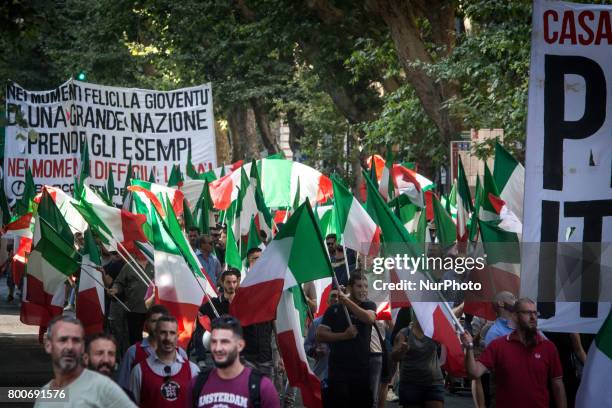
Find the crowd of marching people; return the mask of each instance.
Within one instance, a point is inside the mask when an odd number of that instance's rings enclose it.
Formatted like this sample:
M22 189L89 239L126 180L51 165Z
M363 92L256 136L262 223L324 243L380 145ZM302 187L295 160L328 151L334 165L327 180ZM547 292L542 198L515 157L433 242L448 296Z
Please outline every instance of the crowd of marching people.
M201 235L195 227L185 233L200 262L216 283L220 295L201 305L193 335L186 350L178 346L178 321L165 306L156 303L149 289L133 270L134 266L101 245L107 311L104 332L84 336L84 327L72 312L74 296L68 296L66 310L48 324L43 346L53 361L54 378L43 388L68 390L70 398L68 402L37 401L36 406L163 407L299 407L299 391L289 384L279 352L274 320L242 327L239 321L230 315L230 307L242 278L241 271L223 265L226 233L220 224L207 235ZM339 246L334 235L328 235L326 244L338 281L321 301L327 302L325 314L310 320L304 348L314 373L320 380L323 407L383 407L388 400L397 400L400 406L443 407L446 393L462 388L470 390L476 407L571 406L578 385L580 368L585 359L588 339L578 334L544 333L538 330L536 306L530 299L518 299L510 292L499 292L492 301L498 319L491 321L463 314L461 294L448 294L465 329L461 339L465 354L466 378L454 378L444 370L441 344L426 336L411 307L401 308L394 320L377 320L377 305L368 298L368 278L356 253ZM304 294L312 311L319 309L310 285L304 284ZM247 255L249 268L253 268L262 254L262 249L252 248ZM140 268L153 278L153 267L144 257L135 256ZM83 240L76 236L75 242L78 246Z

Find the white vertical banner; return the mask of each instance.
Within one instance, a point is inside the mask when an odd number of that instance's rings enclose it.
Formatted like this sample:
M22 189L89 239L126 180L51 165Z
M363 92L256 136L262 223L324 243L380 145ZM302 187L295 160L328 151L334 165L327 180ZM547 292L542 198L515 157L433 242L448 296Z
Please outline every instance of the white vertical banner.
M73 80L69 80L55 89L44 91L29 91L12 82L7 85L6 98L8 121L6 132L4 170L5 191L9 198L21 197L26 172L29 167L38 188L44 184L53 185L67 192L72 191L75 179L79 174L81 166L80 144L85 138L88 143L91 174L86 183L94 188L105 186L112 170L116 188L114 195L116 200L120 199L130 161L136 176L146 181L153 172L158 183L166 184L173 165L178 165L184 173L189 151L196 170L207 171L217 166L211 84L169 91L160 91L104 86Z
M534 4L529 95L527 137L521 294L537 300L541 317L540 326L543 330L596 333L609 311L612 298L612 62L612 7L552 1L536 0Z

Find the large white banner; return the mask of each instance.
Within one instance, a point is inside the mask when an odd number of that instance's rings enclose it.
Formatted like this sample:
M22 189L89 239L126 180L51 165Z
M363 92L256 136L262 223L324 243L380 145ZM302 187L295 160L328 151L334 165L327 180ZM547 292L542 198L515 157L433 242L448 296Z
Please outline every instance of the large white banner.
M523 232L524 252L522 259L521 293L538 300L541 329L571 332L596 332L609 312L612 298L612 62L612 7L552 1L534 1L528 116L525 193Z
M21 197L27 168L31 169L37 188L44 184L55 185L68 192L72 190L81 167L80 141L84 139L88 142L91 174L87 184L95 188L106 185L111 170L114 177L116 201L120 199L130 161L137 177L147 180L152 171L159 183L166 184L173 165L178 164L184 173L189 150L196 170L203 171L217 166L214 126L211 84L171 91L159 91L103 86L74 80L70 80L57 88L46 91L29 91L12 82L8 84L6 93L8 121L6 132L4 171L5 190L9 199Z

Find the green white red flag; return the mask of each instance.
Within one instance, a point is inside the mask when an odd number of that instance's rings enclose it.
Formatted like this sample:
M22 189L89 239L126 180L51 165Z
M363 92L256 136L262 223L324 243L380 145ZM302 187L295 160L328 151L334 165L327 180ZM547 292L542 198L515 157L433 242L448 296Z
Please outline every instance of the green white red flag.
M29 255L26 270L23 299L21 307L21 320L24 324L35 325L45 327L52 317L62 312L65 289L64 284L67 278L79 270L81 258L74 245L74 236L63 216L53 201L47 189L43 189L34 222L33 248Z
M296 285L283 291L276 312L276 329L279 348L290 385L300 389L304 406L308 408L317 408L322 407L321 390L320 381L312 371L309 366L304 347L304 339L306 335L306 319L308 306L301 291L300 287Z
M522 223L523 211L524 184L525 178L525 168L500 144L496 142L495 149L495 156L493 177L500 193L499 197L505 201L510 210Z
M447 371L458 376L464 376L463 352L457 335L454 328L455 319L451 314L449 305L442 300L438 301L430 301L425 292L419 290L402 292L395 290L390 292L390 308L411 305L423 330L425 335L442 344L446 349L446 357L445 364ZM420 256L417 252L418 247L403 226L400 220L393 214L371 182L366 179L368 201L366 207L368 212L381 228L384 243L383 252L387 257L406 254L410 256ZM418 280L430 281L431 277L427 275L421 270L394 268L390 272L390 282L399 282L400 280L415 281L418 289Z
M336 228L339 240L341 244L362 254L372 256L377 255L379 251L380 237L380 229L374 222L367 212L337 177L332 177L334 196L334 204L333 209L335 214Z
M193 265L196 261L192 253L186 253L182 247L185 243L175 241L176 232L172 234L171 229L176 228L172 223L167 224L163 222L157 214L153 212L152 219L154 254L156 297L159 302L168 308L171 314L177 318L179 331L178 342L181 347L187 347L194 329L199 307L203 302L206 292L209 297L215 297L216 293L210 282L201 271L199 264Z
M464 168L460 157L459 156L457 178L456 200L457 216L456 220L457 242L467 242L469 237L468 228L468 222L470 215L473 211L473 208L471 196Z
M91 230L87 229L84 234L84 245L82 253L81 272L79 280L76 307L76 316L83 324L86 334L98 333L103 331L105 311L105 301L102 272L98 270L102 264L99 252Z
M322 278L332 276L332 268L311 208L307 200L289 219L263 252L257 263L249 272L241 284L230 307L230 313L238 318L244 326L276 319L276 309L283 291L296 285Z
M103 242L111 247L115 250L119 250L117 242L129 249L133 249L133 241L147 242L147 238L143 231L143 226L146 221L146 216L142 214L137 214L121 209L101 203L95 203L82 200L78 203L72 203L72 205L89 225L97 234Z
M434 219L436 230L436 238L442 249L447 249L455 244L457 237L456 232L457 228L453 219L434 194L433 199Z
M331 180L320 172L311 167L298 162L282 159L262 159L257 162L261 188L267 208L286 208L292 206L297 192L298 180L300 180L300 188L299 201L303 202L307 198L312 204L316 202L323 203L333 195ZM217 209L224 210L228 208L232 201L238 197L241 184L241 172L233 171L233 172L211 183L211 195ZM250 173L252 163L247 163L242 166L245 172Z
M486 255L486 266L480 269L476 268L472 270L469 277L472 282L481 284L481 290L474 293L467 290L464 309L465 312L491 320L495 320L495 314L490 301L499 291L508 291L518 296L520 285L520 246L518 234L501 229L498 221L484 221L480 220L479 224L482 241Z

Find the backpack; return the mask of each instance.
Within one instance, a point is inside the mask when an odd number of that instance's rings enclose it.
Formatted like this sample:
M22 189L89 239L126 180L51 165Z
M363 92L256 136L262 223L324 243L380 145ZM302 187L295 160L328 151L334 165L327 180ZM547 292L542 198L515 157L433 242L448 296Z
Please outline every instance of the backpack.
M261 408L261 402L260 391L261 379L263 375L261 372L251 367L248 383L249 391L249 404L254 408ZM193 408L198 408L198 401L202 390L209 377L209 376L213 369L212 367L206 367L200 372L196 378L192 392L192 403Z

